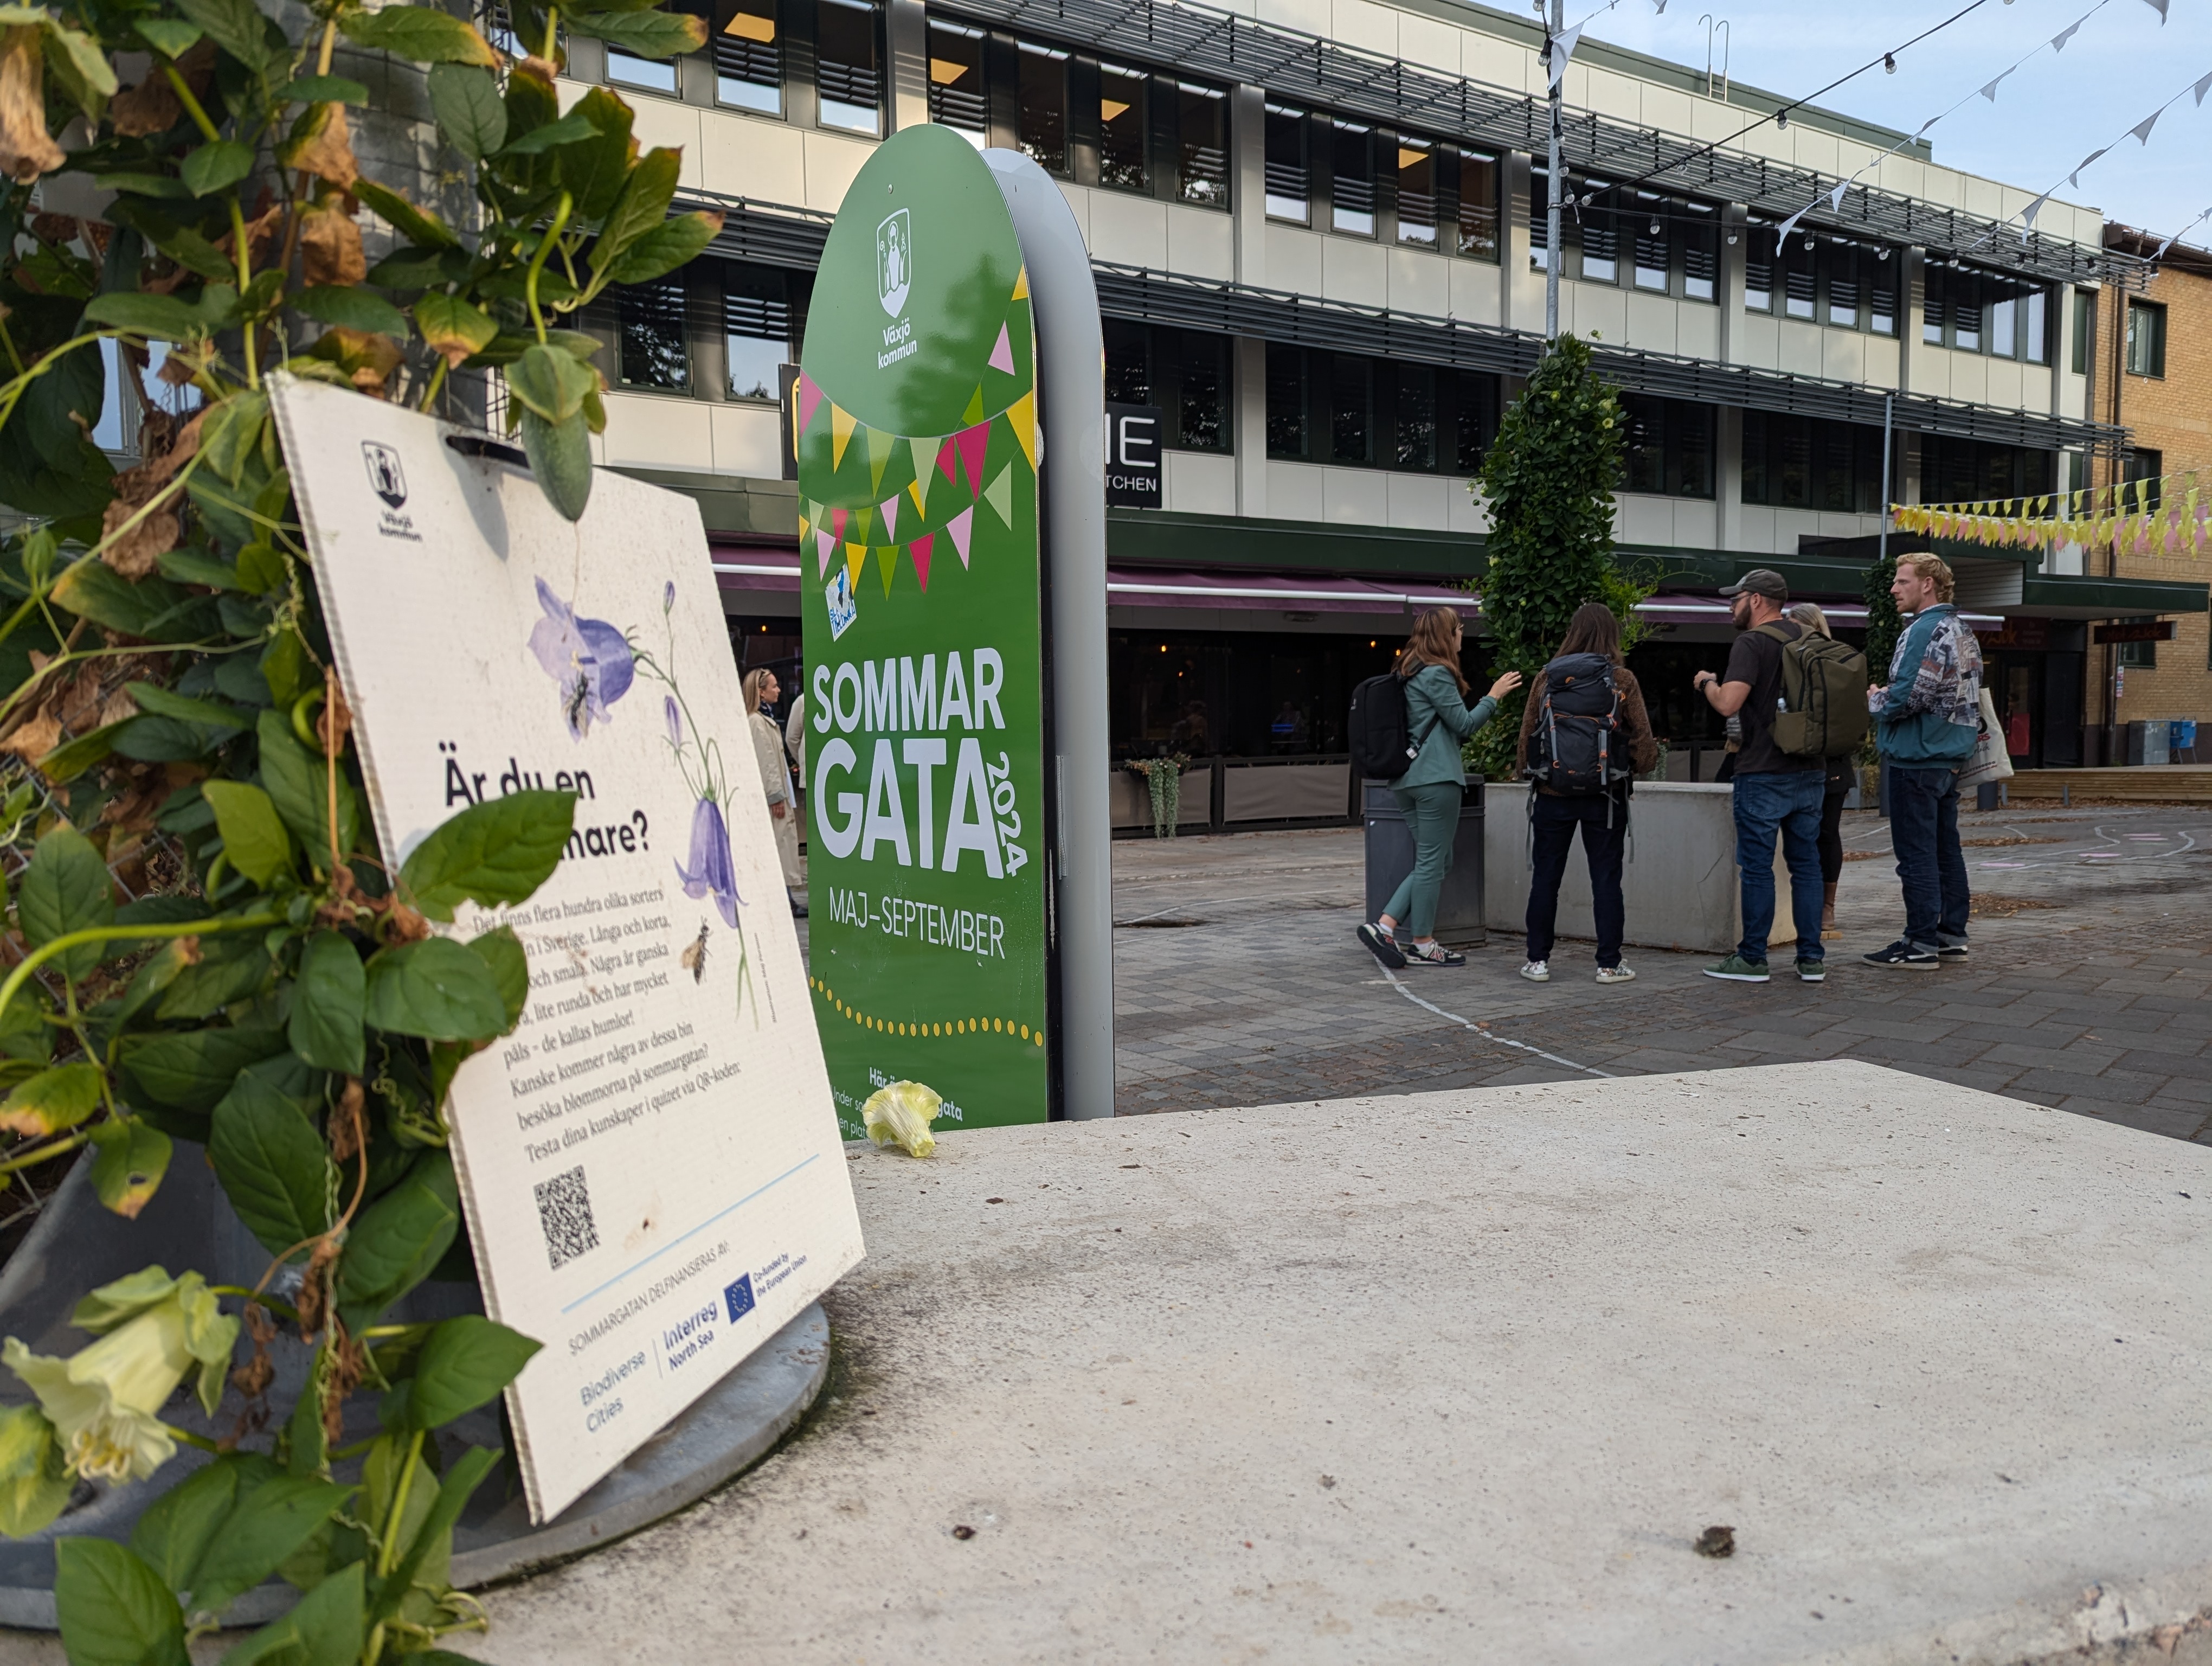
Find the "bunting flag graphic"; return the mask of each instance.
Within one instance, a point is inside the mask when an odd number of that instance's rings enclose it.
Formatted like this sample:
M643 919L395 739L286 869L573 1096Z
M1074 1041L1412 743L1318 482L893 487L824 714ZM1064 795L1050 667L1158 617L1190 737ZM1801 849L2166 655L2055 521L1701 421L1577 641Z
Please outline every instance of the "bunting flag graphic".
M992 508L1002 523L1011 527L1012 523L1012 467L1010 463L1002 467L998 476L982 495L981 500Z
M878 505L883 519L884 538L891 539L896 538L896 525L900 501L896 494Z
M840 541L843 539L848 519L848 511L842 508L836 508L830 510L830 526L834 537Z
M1035 412L1035 393L1033 389L1025 392L1009 407L1006 414L1025 456L1033 470L1036 463L1036 433Z
M803 499L798 523L799 540L803 547L810 539L812 528L811 517L812 506Z
M1014 300L1027 300L1030 294L1027 283L1026 268L1024 264L1019 270L1010 299Z
M824 581L836 547L834 535L825 529L817 529L815 535L818 549L817 581Z
M873 511L872 508L863 507L856 508L852 512L851 525L853 531L852 541L865 544L868 541Z
M915 568L921 589L926 593L928 585L930 557L935 535L925 535L914 540L908 547L908 554Z
M884 470L893 453L898 436L870 426L865 430L871 476L871 491L879 491Z
M981 422L985 415L981 386L979 383L963 410L962 420L963 423L975 424Z
M988 360L990 368L1009 376L1016 373L1007 327L1002 323L995 344Z
M799 406L799 429L803 433L811 424L815 412L823 397L823 391L811 377L802 372L798 382Z
M915 502L918 512L926 515L933 459L936 456L939 441L934 438L915 437L908 441L914 478L908 489Z
M896 545L889 545L877 550L880 576L884 595L888 598L890 593L896 564L898 551Z
M844 547L848 585L857 587L858 574L865 563L867 551L865 544L848 544Z
M980 423L951 437L950 443L957 448L962 466L967 476L970 493L980 489L988 439L989 427L988 423Z
M969 566L974 510L971 506L963 509L949 521L945 530L952 541L964 569Z
M833 469L842 465L842 456L850 441L857 420L832 400L830 404L833 451Z
M1948 505L1893 505L1890 520L1899 530L1995 547L2023 547L2050 550L2069 544L2142 555L2202 556L2212 544L2212 524L2202 476L2195 471L2063 494Z

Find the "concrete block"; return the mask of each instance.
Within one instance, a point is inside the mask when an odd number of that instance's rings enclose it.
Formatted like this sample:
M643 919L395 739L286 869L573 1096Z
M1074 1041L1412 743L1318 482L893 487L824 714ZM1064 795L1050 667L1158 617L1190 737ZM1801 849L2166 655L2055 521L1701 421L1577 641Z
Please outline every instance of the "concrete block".
M1632 860L1624 866L1627 944L1638 946L1722 953L1733 950L1742 934L1730 787L1723 783L1638 782L1632 801ZM1486 924L1491 930L1516 933L1524 929L1528 887L1527 785L1495 781L1486 786ZM1561 891L1557 930L1565 938L1594 939L1589 881L1578 837ZM1778 844L1776 864L1777 909L1769 947L1777 952L1796 940L1789 903L1790 879Z

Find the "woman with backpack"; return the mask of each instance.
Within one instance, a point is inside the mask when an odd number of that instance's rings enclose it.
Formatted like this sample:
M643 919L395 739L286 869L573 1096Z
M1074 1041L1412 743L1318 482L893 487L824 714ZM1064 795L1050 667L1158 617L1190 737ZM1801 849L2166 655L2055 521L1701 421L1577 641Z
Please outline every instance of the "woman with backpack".
M1824 758L1825 774L1823 805L1817 842L1824 889L1823 936L1837 930L1837 899L1843 860L1840 820L1855 769L1851 754ZM1788 616L1821 637L1832 639L1832 632L1820 607L1808 601L1799 601L1788 609Z
M1442 605L1420 614L1395 670L1403 684L1407 736L1417 755L1389 787L1415 838L1416 861L1376 922L1358 927L1358 938L1386 968L1397 970L1411 962L1439 966L1464 966L1465 956L1443 947L1432 935L1438 898L1451 863L1466 781L1461 744L1492 719L1499 698L1521 685L1520 672L1505 672L1471 708L1463 702L1468 685L1460 669L1463 626L1455 609Z
M1637 680L1623 664L1619 620L1605 605L1592 601L1574 612L1556 657L1537 675L1526 702L1519 739L1518 774L1530 781L1532 869L1526 917L1527 958L1520 975L1531 982L1548 982L1559 894L1576 829L1579 826L1592 889L1598 983L1632 982L1636 974L1621 961L1626 924L1622 867L1633 775L1655 768L1658 750ZM1603 765L1591 768L1596 747L1572 745L1578 728L1601 736L1605 747ZM1568 740L1553 749L1553 738L1565 731ZM1531 770L1532 741L1538 764Z

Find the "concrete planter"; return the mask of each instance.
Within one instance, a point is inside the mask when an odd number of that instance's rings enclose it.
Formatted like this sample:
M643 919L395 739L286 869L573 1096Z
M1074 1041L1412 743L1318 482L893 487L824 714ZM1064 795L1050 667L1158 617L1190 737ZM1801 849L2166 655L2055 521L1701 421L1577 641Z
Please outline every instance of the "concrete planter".
M1730 787L1724 783L1638 782L1632 797L1628 860L1623 870L1628 945L1720 954L1734 950L1741 935L1741 891L1735 863ZM1524 931L1529 880L1529 832L1526 783L1491 783L1486 818L1485 922L1491 930L1511 934ZM1557 928L1561 938L1594 939L1589 880L1578 836L1561 888ZM1777 909L1769 945L1777 950L1796 940L1790 906L1790 881L1778 842L1776 861Z

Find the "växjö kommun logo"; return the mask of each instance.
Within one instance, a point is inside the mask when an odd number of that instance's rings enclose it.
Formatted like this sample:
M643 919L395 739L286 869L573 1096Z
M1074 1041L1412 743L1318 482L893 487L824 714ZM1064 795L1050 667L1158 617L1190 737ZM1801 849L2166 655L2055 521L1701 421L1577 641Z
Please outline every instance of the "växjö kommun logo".
M370 483L377 496L389 507L397 509L404 504L407 496L407 489L399 454L392 447L375 441L363 441L362 448Z
M880 222L876 231L876 246L879 301L887 314L895 318L901 313L908 299L911 281L911 243L909 211L901 208Z

